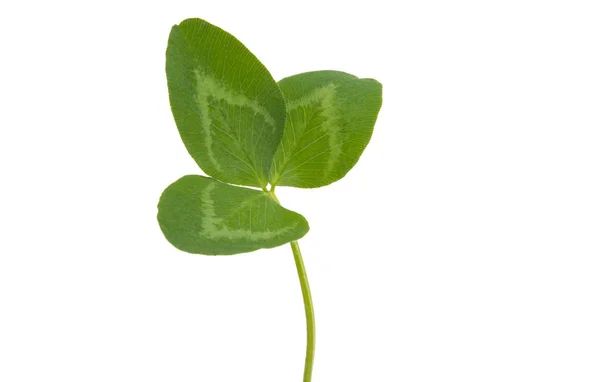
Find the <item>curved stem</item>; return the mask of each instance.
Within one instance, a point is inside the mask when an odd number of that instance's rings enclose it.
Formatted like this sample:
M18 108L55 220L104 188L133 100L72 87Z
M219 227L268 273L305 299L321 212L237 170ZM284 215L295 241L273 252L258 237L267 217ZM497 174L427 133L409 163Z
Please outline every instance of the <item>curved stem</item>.
M299 246L297 242L292 240L291 245L298 274L301 286L305 309L307 332L307 344L305 362L304 377L303 382L310 382L311 380L314 359L315 345L315 326L314 311L309 283Z
M292 241L290 244L292 249L302 292L305 310L307 333L307 344L303 382L311 382L314 359L315 345L315 324L314 311L309 283L300 249L297 241ZM274 192L275 186L272 186L268 193L273 200L280 204Z

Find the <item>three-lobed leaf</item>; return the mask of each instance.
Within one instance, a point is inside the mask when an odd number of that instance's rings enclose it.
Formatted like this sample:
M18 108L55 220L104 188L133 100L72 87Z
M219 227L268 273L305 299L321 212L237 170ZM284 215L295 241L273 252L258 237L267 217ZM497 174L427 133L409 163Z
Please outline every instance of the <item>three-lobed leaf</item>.
M166 56L166 69L171 108L182 139L189 153L206 174L227 183L259 187L267 186L269 169L283 133L285 122L285 103L279 87L266 68L243 44L230 34L202 19L187 19L171 29Z
M306 234L309 229L306 219L301 215L282 207L263 191L229 185L210 178L197 175L189 175L181 178L165 189L158 204L158 220L162 231L169 242L179 249L187 252L211 255L227 255L252 251L263 248L271 248L299 239Z
M360 79L344 72L328 71L304 73L286 78L276 83L263 65L243 44L230 34L201 19L187 19L172 28L167 49L166 69L171 109L181 137L189 153L204 172L215 179L194 175L185 176L167 187L161 196L158 207L158 221L165 236L175 247L186 252L213 255L227 255L275 247L301 238L309 229L306 219L301 215L283 208L267 192L231 185L227 183L266 189L267 184L308 188L324 186L340 179L354 166L370 139L381 102L381 85L373 79Z
M374 79L361 79L346 73L335 71L319 71L300 74L285 78L278 83L287 102L287 116L284 134L280 145L276 153L270 173L271 184L277 185L310 188L325 186L342 178L356 163L370 140L382 100L381 84Z

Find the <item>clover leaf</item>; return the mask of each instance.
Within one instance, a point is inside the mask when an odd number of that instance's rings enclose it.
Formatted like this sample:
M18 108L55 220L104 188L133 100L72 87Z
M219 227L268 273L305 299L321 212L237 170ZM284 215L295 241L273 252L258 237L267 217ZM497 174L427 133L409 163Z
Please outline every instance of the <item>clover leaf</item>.
M171 108L183 141L190 154L206 174L224 182L248 186L265 187L274 154L281 140L285 124L285 103L280 89L268 71L252 53L234 37L219 28L199 19L188 19L172 28L168 42L166 68Z
M319 71L300 74L285 78L278 82L287 103L287 116L286 125L282 141L277 151L270 173L271 184L307 188L321 187L341 179L356 163L370 140L382 100L381 93L381 84L372 79L361 79L346 73L334 71Z
M308 224L304 217L282 207L263 191L229 185L212 179L197 175L189 175L181 178L169 186L160 198L158 219L165 237L176 247L186 252L210 255L223 255L254 251L261 248L270 248L282 245L302 237L308 230Z
M281 206L274 192L277 185L305 188L322 187L343 178L356 163L369 142L382 101L381 84L374 79L363 79L338 71L320 71L298 74L276 82L261 62L234 36L201 19L188 19L172 27L166 53L166 71L171 109L180 135L188 152L208 177L197 175L184 176L167 187L159 198L157 219L164 236L175 247L185 252L208 255L231 255L290 243L298 272L304 301L307 323L307 346L303 382L311 381L315 341L314 313L308 280L297 240L308 232L309 227L305 217Z

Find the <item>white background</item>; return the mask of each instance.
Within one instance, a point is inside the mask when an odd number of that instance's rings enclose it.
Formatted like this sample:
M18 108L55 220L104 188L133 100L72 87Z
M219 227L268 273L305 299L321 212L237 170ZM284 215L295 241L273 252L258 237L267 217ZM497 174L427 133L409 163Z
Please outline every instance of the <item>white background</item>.
M234 34L257 55L277 79L306 70L335 69L378 79L384 85L384 104L371 142L357 166L343 180L319 190L278 189L282 204L307 216L312 230L300 241L313 290L318 332L314 382L361 381L393 382L442 381L600 381L600 12L597 1L486 1L238 2L200 0L152 2L3 1L0 13L0 381L124 381L301 382L304 353L304 310L289 246L229 257L208 257L177 252L163 237L155 220L157 199L164 188L182 175L200 172L181 142L170 113L164 70L164 53L170 26L188 17L201 17Z

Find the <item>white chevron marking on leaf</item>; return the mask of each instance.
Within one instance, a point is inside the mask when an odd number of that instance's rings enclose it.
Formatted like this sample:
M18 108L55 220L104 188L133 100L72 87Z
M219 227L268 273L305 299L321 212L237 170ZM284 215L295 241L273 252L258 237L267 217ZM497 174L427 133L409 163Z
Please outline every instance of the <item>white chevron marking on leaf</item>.
M202 232L199 232L200 236L211 239L216 239L225 238L233 240L244 239L248 239L252 241L268 240L280 236L293 230L297 224L292 226L284 227L274 231L267 230L263 231L257 231L238 229L230 229L226 226L223 218L217 218L212 197L212 193L217 183L211 183L205 187L201 194L202 210L203 214L202 223ZM239 210L243 209L245 205L255 199L251 199L240 205ZM258 195L258 197L267 197L264 195Z
M339 111L335 104L336 100L336 85L332 83L331 84L318 88L303 97L292 101L288 103L288 112L299 107L306 107L312 104L319 104L325 121L320 127L324 133L328 135L329 141L329 160L326 165L325 172L326 174L332 171L335 164L342 152L340 134Z
M254 113L263 117L266 123L276 129L275 121L266 108L260 105L258 101L250 99L243 94L232 91L228 89L213 78L203 74L200 70L196 69L194 71L196 79L197 89L197 102L202 112L202 124L208 156L218 171L222 171L221 167L216 158L213 151L213 134L212 130L213 124L213 118L211 115L209 101L210 99L223 100L229 104L235 106L241 106L250 108Z

